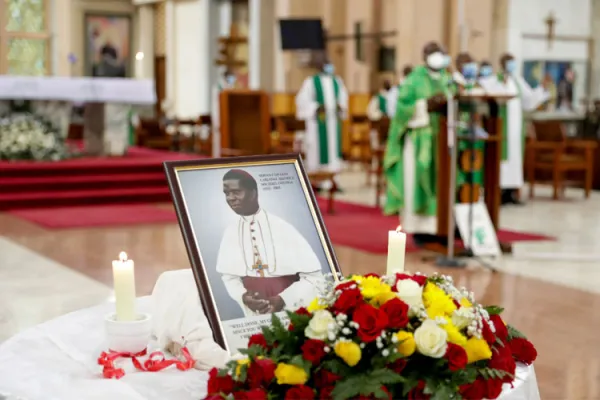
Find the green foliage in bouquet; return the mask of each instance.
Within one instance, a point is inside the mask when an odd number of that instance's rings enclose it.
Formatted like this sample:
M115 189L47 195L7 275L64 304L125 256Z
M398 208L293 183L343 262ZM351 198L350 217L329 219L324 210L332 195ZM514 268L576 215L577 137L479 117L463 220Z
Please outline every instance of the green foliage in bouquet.
M513 382L517 362L531 364L537 356L535 349L520 332L504 323L500 316L502 309L494 306L485 308L474 302L472 293L455 288L450 277L397 274L383 277L370 274L366 276L353 276L334 285L307 308L288 313L289 324L284 324L277 315L273 315L271 325L262 327L262 332L251 337L247 348L239 351L245 358L231 361L224 370L211 370L206 400L224 399L335 399L495 399L500 395L504 383Z

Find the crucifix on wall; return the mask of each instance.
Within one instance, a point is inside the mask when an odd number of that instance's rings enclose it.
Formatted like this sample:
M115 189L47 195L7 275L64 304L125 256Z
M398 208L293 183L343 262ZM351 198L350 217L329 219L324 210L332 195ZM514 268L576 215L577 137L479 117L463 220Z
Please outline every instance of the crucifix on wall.
M552 11L544 21L547 27L547 31L546 38L548 44L548 48L550 49L555 38L555 26L557 21L556 20Z

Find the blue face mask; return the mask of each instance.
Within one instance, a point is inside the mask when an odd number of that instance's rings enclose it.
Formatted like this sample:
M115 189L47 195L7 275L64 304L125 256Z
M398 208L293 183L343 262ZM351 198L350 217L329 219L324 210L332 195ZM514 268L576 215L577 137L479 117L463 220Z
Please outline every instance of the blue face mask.
M516 70L516 61L514 60L508 60L506 63L506 72L511 73L515 72Z
M480 67L480 76L483 77L487 77L492 75L493 71L491 66L487 65Z
M462 75L463 75L465 79L470 80L477 78L478 68L477 64L473 63L468 63L463 65L462 70Z
M323 70L324 73L329 75L333 75L335 71L335 68L333 64L329 63L324 65Z

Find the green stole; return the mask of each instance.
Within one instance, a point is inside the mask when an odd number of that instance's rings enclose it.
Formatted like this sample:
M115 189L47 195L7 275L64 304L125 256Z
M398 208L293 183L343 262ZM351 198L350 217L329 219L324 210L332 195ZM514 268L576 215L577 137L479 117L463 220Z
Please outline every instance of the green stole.
M378 95L378 104L380 112L381 112L385 115L387 115L387 100L385 96L380 93Z
M502 139L501 156L501 160L504 161L508 160L508 115L507 104L506 103L499 105L499 116L502 121ZM522 152L526 151L525 150L525 140L526 136L525 127L525 122L523 118L522 125ZM517 79L512 78L517 88L517 95L522 102L522 90L519 83ZM497 74L497 79L502 82L504 82L504 74L501 72Z
M319 164L324 165L329 164L329 156L327 122L327 117L317 116L317 120L319 139ZM319 75L314 75L313 80L316 96L316 102L325 109L325 103L322 83ZM337 133L338 157L342 158L341 135L341 121L338 115L337 118ZM339 105L339 95L340 89L337 77L332 76L336 105Z

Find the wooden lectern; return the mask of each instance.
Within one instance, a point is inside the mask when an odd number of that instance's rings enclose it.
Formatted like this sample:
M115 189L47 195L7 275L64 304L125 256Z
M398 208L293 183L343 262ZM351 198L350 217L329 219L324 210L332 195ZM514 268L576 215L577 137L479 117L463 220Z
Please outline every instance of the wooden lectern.
M489 136L485 138L475 138L476 142L483 143L483 159L485 163L481 166L484 184L484 200L496 232L499 228L500 192L500 172L502 137L504 121L495 116L490 116L485 122L485 129ZM449 220L452 216L448 215L449 209L450 155L448 147L447 122L446 116L441 116L437 144L437 236L447 239L448 233ZM459 96L458 101L477 101L502 103L508 100L513 96L496 96L483 95L479 96ZM466 199L458 194L461 189L457 186L456 203L467 202L472 198L479 199L479 193L473 193ZM471 141L472 139L457 135L456 147L460 147L460 141ZM500 243L502 250L510 253L510 245ZM456 157L460 160L460 154Z
M270 147L270 134L271 128L269 98L265 92L250 90L227 90L220 93L220 118L221 148L239 151L240 155L251 155L268 154Z

